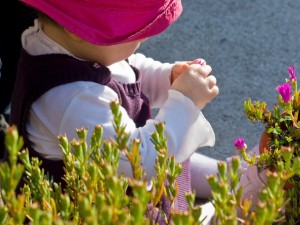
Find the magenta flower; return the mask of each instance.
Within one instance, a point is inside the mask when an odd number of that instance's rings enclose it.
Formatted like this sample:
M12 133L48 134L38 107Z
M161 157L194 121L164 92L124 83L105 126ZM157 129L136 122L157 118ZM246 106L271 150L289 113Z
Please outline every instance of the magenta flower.
M296 70L294 66L290 66L292 67L288 67L288 69L290 77L290 81L296 81Z
M287 83L280 85L276 87L276 89L278 92L282 97L284 102L289 102L291 99L291 84Z
M193 61L194 64L198 64L202 66L204 65L204 61L200 59L197 59Z
M234 141L234 146L235 144L236 148L240 149L245 147L245 145L244 138L239 138Z

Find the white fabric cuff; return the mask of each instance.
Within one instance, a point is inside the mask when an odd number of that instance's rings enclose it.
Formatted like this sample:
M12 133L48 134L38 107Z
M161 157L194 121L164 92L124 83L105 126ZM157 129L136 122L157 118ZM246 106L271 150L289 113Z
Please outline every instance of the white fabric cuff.
M166 121L166 127L169 138L174 142L173 146L169 146L169 152L173 152L177 161L182 162L189 158L199 147L208 146L213 146L215 142L215 135L213 130L210 124L206 119L200 110L194 105L192 101L181 93L175 90L169 90L168 98L163 107L159 112L156 118L162 121Z

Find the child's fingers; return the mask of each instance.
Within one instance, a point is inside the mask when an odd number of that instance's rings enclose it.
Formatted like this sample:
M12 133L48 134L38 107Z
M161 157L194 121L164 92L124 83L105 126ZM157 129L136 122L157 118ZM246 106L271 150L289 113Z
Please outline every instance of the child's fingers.
M216 76L210 75L206 78L206 79L208 83L208 87L211 89L216 85L217 81L215 77Z
M210 89L211 93L214 97L218 95L219 94L219 90L218 86L214 85L216 86L214 86Z
M206 77L210 74L212 70L211 66L207 65L202 66L198 64L194 64L190 66L192 70L193 70L199 74L200 75L204 77Z
M192 61L185 61L185 63L187 63L189 65L197 64L202 66L206 65L206 61L205 60L201 58L198 58Z
M206 78L205 79L206 81L208 86L209 96L211 96L211 100L212 99L218 95L219 93L219 89L217 85L216 86L217 81L215 77L216 76L210 75Z
M199 79L204 79L207 85L208 96L210 96L210 100L211 100L219 94L219 89L217 85L216 86L217 81L216 77L213 75L209 75L209 76L205 78L201 78Z
M178 63L174 64L172 71L171 78L171 82L172 82L185 71L189 68L189 65L185 62L176 62Z

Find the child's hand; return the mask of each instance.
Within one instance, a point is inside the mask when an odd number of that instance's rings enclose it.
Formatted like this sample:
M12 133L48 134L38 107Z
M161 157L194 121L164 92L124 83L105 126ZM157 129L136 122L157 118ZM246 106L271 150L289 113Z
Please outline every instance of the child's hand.
M194 64L198 64L202 66L206 65L206 61L203 59L199 58L192 61L188 61L178 62L175 63L172 69L171 76L171 83L173 83L173 81L185 71L189 68L190 65Z
M194 103L200 110L204 108L212 99L218 95L220 89L216 85L216 79L213 75L209 75L212 70L209 65L192 64L188 66L188 69L175 79L170 88L180 92L193 101Z

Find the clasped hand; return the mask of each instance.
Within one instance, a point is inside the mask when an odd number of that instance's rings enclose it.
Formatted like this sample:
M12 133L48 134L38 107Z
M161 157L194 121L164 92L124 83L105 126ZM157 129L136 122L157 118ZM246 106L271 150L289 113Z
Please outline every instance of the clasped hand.
M171 80L171 88L180 92L187 97L192 100L196 107L202 110L206 105L208 103L218 95L220 89L216 85L216 80L215 76L211 75L210 74L212 70L211 66L206 64L205 60L201 59L197 59L193 61L181 62L175 63L172 69Z

